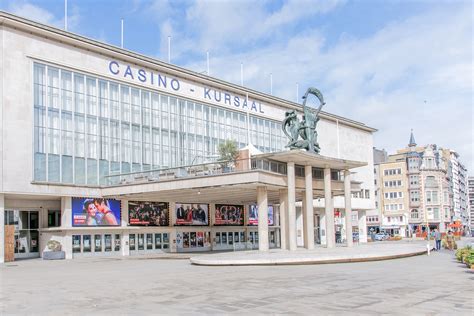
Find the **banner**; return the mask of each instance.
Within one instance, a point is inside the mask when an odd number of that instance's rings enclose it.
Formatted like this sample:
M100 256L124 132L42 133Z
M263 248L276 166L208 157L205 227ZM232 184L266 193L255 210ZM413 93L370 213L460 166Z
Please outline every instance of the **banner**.
M208 204L184 204L176 203L175 214L175 223L173 223L177 226L184 226L189 225L187 226L198 225L208 225L209 221L208 220L208 208L209 208Z
M121 208L120 201L111 199L95 198L72 198L72 226L120 226L121 216Z
M223 226L227 225L240 226L244 225L244 205L230 205L216 204L215 215L215 226Z
M129 224L133 226L169 226L169 204L164 202L129 202Z
M258 225L258 206L256 205L250 205L249 208L249 220L248 225L250 226L254 225ZM268 208L268 225L270 226L274 225L274 221L273 216L274 212L273 211L273 206L269 205Z

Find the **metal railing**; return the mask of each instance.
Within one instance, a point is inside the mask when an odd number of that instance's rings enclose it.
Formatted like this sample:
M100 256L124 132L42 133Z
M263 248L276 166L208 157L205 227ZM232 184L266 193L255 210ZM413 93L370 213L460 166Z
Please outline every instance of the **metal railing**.
M259 170L266 171L283 175L287 175L287 164L269 159L256 157L252 158L238 159L234 161L217 161L198 164L193 164L181 166L156 169L134 172L109 175L105 176L105 186L112 186L136 184L194 177L219 175L252 170ZM343 181L340 171L332 171L331 176L333 181ZM313 179L322 179L322 171L313 167ZM304 176L304 167L298 166L301 172L294 174L298 177Z
M118 174L105 176L106 182L106 186L112 186L145 183L176 179L197 177L202 176L210 176L252 170L263 170L286 175L286 165L281 163L275 168L275 162L262 159L250 159L246 158L233 161L220 161L198 164L194 164L168 168L163 168L143 171Z

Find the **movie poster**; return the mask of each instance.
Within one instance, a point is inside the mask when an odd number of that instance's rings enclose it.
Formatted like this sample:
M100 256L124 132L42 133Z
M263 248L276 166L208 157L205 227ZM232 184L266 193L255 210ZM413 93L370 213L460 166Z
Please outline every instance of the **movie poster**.
M121 206L120 201L111 199L97 198L72 198L72 226L120 226L121 218Z
M244 205L228 205L216 204L215 215L215 226L240 226L244 225Z
M129 202L129 224L133 226L169 226L169 204L164 202Z
M186 204L176 203L175 214L175 225L178 226L206 225L208 225L209 221L208 214L209 214L208 210L209 206L208 204Z
M258 225L258 206L256 205L250 205L249 208L249 220L248 225ZM274 216L273 207L274 206L270 205L268 207L268 225L270 226L274 225L274 221L273 216Z

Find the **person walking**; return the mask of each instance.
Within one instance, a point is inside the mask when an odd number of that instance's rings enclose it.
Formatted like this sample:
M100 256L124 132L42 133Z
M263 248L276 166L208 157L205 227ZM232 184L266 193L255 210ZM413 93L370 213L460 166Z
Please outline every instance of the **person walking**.
M453 250L454 246L453 244L454 242L454 237L451 230L449 230L447 235L446 237L448 248L449 250Z
M439 229L435 229L434 233L434 237L436 244L436 249L437 251L441 250L441 233L437 230Z

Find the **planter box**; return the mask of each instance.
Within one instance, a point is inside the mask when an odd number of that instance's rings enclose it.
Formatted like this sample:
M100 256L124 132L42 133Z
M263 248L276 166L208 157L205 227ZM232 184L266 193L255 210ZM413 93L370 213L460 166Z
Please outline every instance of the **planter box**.
M63 251L46 251L44 252L43 253L43 260L60 260L65 259L65 252Z

